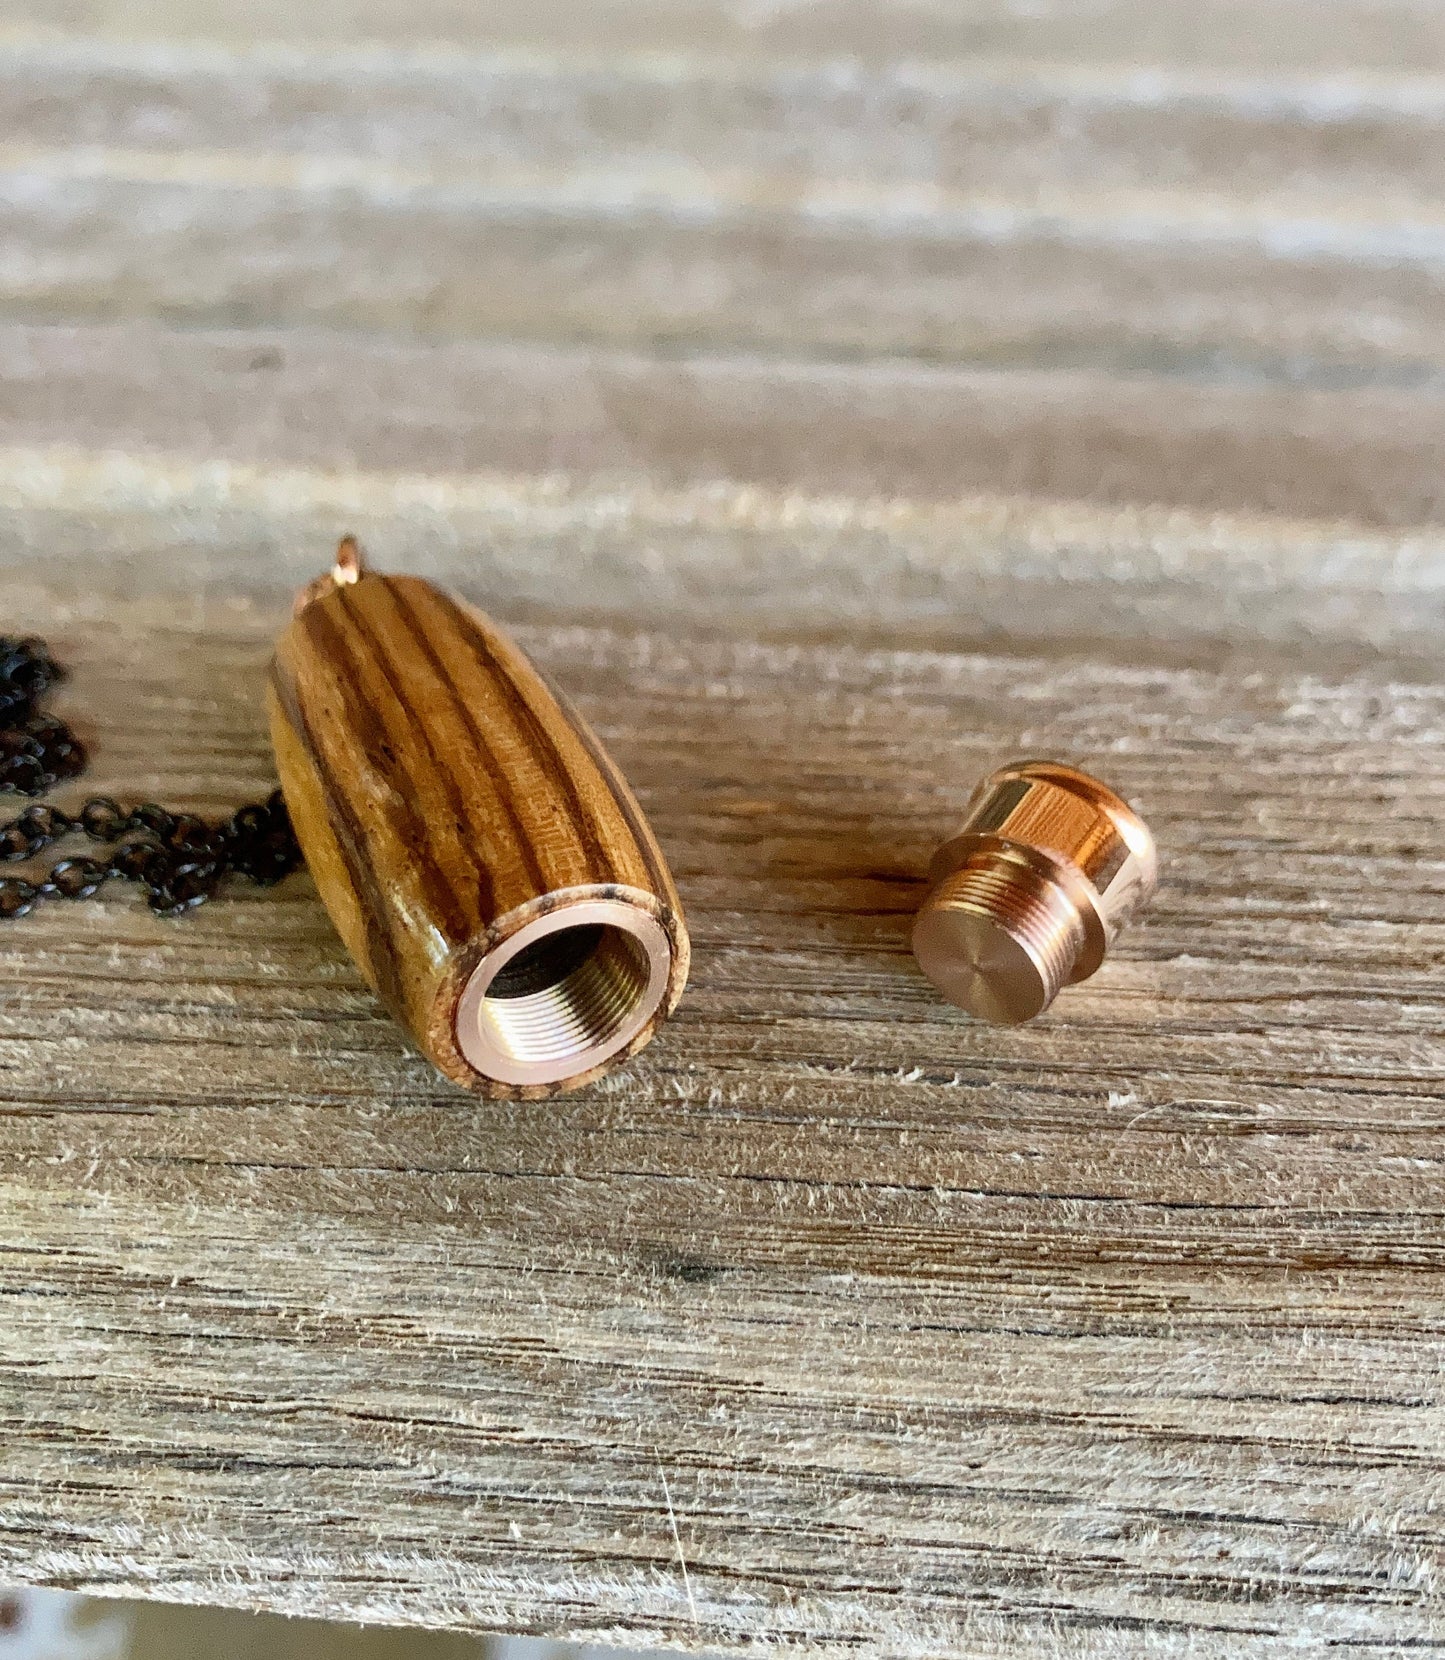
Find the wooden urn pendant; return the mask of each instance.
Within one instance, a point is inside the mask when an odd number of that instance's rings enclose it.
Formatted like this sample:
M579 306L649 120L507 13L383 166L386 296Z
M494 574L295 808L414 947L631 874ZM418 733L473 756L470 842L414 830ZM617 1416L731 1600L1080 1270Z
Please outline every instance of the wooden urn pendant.
M442 1074L492 1097L540 1097L584 1084L646 1044L681 997L689 962L688 936L672 878L632 792L584 720L489 619L421 579L364 571L355 540L345 538L333 570L299 595L294 619L277 643L268 692L274 748L285 799L317 889L346 946L383 1002Z

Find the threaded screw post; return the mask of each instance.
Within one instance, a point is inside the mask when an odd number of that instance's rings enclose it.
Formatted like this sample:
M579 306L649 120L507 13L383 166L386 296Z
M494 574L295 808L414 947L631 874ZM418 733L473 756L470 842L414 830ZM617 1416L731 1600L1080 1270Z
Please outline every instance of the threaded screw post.
M990 1022L1017 1025L1047 1010L1062 987L1095 973L1119 928L1146 901L1154 887L1157 865L1152 835L1124 801L1091 776L1051 762L1023 762L997 770L976 791L963 827L934 856L931 885L915 921L912 943L919 964L947 1000Z

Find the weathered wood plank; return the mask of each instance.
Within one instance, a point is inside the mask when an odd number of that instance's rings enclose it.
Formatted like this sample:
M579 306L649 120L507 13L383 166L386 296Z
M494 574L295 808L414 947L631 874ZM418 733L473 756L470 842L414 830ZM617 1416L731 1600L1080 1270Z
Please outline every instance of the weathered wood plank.
M1437 525L1375 531L1347 523L984 495L942 502L827 496L717 480L668 488L648 477L643 454L624 476L405 473L285 464L286 436L272 429L268 461L238 462L217 451L235 438L232 385L195 414L207 455L82 450L71 444L0 448L0 550L20 611L104 625L116 599L168 594L183 625L263 602L280 608L317 570L317 548L330 550L340 523L357 528L385 564L442 580L464 568L470 595L501 615L810 639L847 637L912 646L1048 652L1210 668L1235 658L1256 669L1272 654L1293 668L1343 675L1367 660L1391 679L1433 679L1445 612L1445 539ZM331 408L351 447L374 444L373 416L324 390L308 405L318 419ZM115 404L119 418L99 435L125 438L125 405ZM93 411L100 391L92 382L74 395ZM187 573L183 592L173 582L178 562ZM298 420L301 450L312 441Z
M526 46L571 51L733 52L766 57L849 58L873 68L902 60L971 58L986 54L1033 59L1051 68L1061 63L1124 62L1246 67L1278 72L1283 65L1324 78L1390 70L1421 74L1445 68L1445 24L1432 0L1207 0L1185 10L1144 0L1104 0L1086 7L1024 7L1011 0L823 0L818 4L722 5L716 0L620 0L579 10L568 0L497 0L483 9L448 0L424 0L400 10L393 0L319 0L302 10L275 0L260 0L241 14L221 0L48 0L44 6L5 0L0 19L29 34L38 24L106 37L217 40L243 47L266 40L346 45L375 40L409 51L419 42Z
M1335 76L1166 62L1141 69L1138 43L1115 61L1062 65L1004 56L863 66L845 59L516 47L503 24L473 49L278 45L238 51L207 43L59 39L30 31L0 39L0 191L21 257L0 267L0 300L13 315L114 317L146 313L213 325L266 320L425 331L864 356L878 353L1258 384L1439 386L1442 80L1424 57L1408 73Z
M1429 1637L1442 1425L1431 1275L1440 1268L1441 930L1428 875L1441 861L1438 691L1231 675L550 629L523 633L627 764L675 864L698 940L694 989L671 1027L627 1073L574 1102L502 1107L452 1095L375 1011L302 878L171 925L109 900L40 915L5 936L3 1171L11 1395L4 1543L8 1571L183 1596L396 1618L738 1639L807 1630L818 1651L975 1652L1055 1634L1068 1652L1194 1653L1212 1629L1240 1645L1313 1619L1338 1639ZM987 1030L938 1005L905 953L906 916L925 854L983 763L1042 736L1115 776L1150 815L1169 857L1159 903L1100 975L1033 1028ZM256 789L267 768L259 700L270 613L176 628L155 600L123 603L68 638L103 774L203 806ZM699 1624L679 1581L658 1471L667 1470ZM215 665L203 699L189 689L199 653Z
M936 226L923 206L903 203L896 224L840 201L834 210L799 215L695 200L663 176L622 180L623 192L649 198L651 211L620 215L598 207L619 183L603 176L527 177L449 202L420 188L383 208L369 200L364 168L355 186L299 192L198 167L183 181L127 158L105 157L89 179L46 168L46 157L22 156L0 180L6 215L35 254L0 271L0 298L8 313L38 321L154 315L212 327L264 323L578 341L675 352L713 344L732 352L801 353L850 360L876 352L997 367L1035 366L1241 385L1440 388L1439 222L1398 232L1387 206L1374 224L1334 226L1320 203L1283 203L1274 211L1195 214L1188 200L1061 196L1056 202L962 199ZM386 285L336 277L375 261L388 266ZM242 228L257 257L242 265L229 258L230 238ZM134 259L136 221L145 224L147 258Z
M1195 191L1223 214L1272 198L1334 204L1342 225L1370 223L1361 193L1379 189L1395 204L1438 201L1443 162L1429 141L1445 115L1441 65L1419 61L1401 73L1357 72L1323 81L1290 60L1248 70L1170 60L1151 66L1135 49L1110 62L975 54L934 61L904 57L866 66L851 58L588 48L573 42L549 50L480 40L470 48L423 39L404 50L372 43L150 39L13 30L0 34L0 101L8 157L32 150L40 171L98 176L127 158L157 174L316 190L375 179L476 186L516 169L674 169L673 188L705 203L726 183L751 176L854 188L861 209L872 187L928 185L961 197L1070 189L1083 199L1135 190L1159 199ZM802 202L759 194L756 207L799 208ZM616 200L592 204L613 214L646 204ZM938 236L937 213L919 214L921 233ZM283 168L300 157L332 166Z
M945 501L976 492L1347 520L1407 528L1442 517L1439 457L1445 450L1445 403L1432 394L1373 388L1339 392L1187 385L1081 373L1001 372L908 364L822 365L700 354L676 362L638 355L494 342L403 343L356 334L181 331L134 324L82 328L14 325L0 333L0 437L15 442L218 454L235 460L405 471L495 470L638 476L673 484L729 479L803 492ZM342 397L348 374L366 396Z
M262 698L270 640L344 528L362 533L380 565L449 582L502 618L569 690L634 783L676 875L694 936L693 982L673 1022L626 1070L560 1103L489 1103L445 1086L379 1011L302 875L168 924L119 893L0 929L0 1576L293 1612L825 1655L1163 1657L1442 1651L1445 1193L1445 549L1441 529L1445 33L1427 0L826 4L312 4L56 0L0 10L0 619L47 635L76 672L62 697L95 755L85 787L219 811L272 785ZM1138 802L1165 854L1160 896L1099 974L1032 1027L984 1029L937 1002L905 945L926 859L985 768L1024 751L1084 762Z

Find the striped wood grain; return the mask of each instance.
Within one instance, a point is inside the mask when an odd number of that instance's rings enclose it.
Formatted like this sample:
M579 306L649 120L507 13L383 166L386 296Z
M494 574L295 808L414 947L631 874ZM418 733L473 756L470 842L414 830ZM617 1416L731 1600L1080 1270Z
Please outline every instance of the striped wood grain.
M594 898L638 908L661 924L671 945L670 982L662 1007L629 1044L626 1054L642 1048L680 995L687 975L687 938L672 878L630 790L581 717L563 704L502 632L424 580L364 573L358 582L333 587L305 605L278 642L268 686L272 733L281 780L308 866L347 947L385 1004L444 1075L469 1087L508 1094L467 1062L455 1030L460 994L484 956L526 924L568 904Z

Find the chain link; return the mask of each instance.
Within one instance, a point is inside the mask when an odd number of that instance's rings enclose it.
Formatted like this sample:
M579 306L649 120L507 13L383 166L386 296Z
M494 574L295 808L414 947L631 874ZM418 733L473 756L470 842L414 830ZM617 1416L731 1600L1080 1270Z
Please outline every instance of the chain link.
M147 803L127 811L109 797L93 797L74 815L52 806L32 805L0 828L0 864L29 860L66 836L80 832L96 843L112 844L104 857L70 857L59 860L42 881L0 876L0 921L25 916L43 898L89 899L111 878L135 881L144 886L150 907L162 915L178 915L207 901L228 873L238 873L261 885L272 885L298 866L302 857L279 789L263 803L244 806L217 824ZM0 791L35 797L84 771L85 749L63 721L38 713L39 700L65 675L42 640L0 637Z

